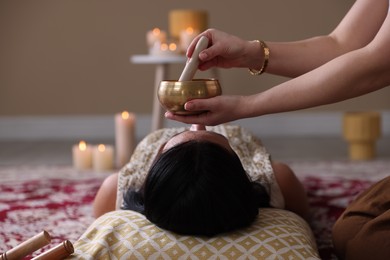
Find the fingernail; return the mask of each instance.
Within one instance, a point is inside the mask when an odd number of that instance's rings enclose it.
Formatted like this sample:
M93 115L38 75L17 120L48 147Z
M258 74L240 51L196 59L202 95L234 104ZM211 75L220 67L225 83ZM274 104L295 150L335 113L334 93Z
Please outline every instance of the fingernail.
M185 106L185 110L191 110L192 106L191 103L186 103Z

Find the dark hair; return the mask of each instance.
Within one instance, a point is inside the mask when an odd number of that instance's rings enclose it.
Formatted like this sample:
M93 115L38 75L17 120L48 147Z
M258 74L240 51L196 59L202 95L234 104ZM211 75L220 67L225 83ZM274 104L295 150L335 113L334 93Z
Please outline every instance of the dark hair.
M253 222L257 215L259 207L269 207L269 197L263 186L257 183L251 182L243 167L241 162L236 154L214 143L206 141L188 141L173 147L160 155L150 169L142 188L138 191L128 190L124 196L124 208L137 211L145 215L147 219L161 228L185 235L201 235L210 236L248 226Z

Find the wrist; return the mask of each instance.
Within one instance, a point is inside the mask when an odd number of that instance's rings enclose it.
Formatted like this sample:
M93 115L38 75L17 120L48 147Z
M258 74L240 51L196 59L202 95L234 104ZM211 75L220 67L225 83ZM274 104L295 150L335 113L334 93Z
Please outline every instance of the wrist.
M254 44L257 51L254 53L253 57L253 61L254 61L252 66L248 66L249 72L253 75L260 75L266 71L268 64L270 53L269 47L267 45L264 41L260 40L255 40L251 43Z
M240 95L239 97L238 95L238 100L236 104L237 109L238 108L235 112L236 116L234 117L237 119L249 118L254 117L253 113L255 110L255 108L251 105L253 101L253 99L251 95L247 96L248 95Z
M249 54L250 56L248 59L248 63L246 67L249 68L251 68L259 70L264 62L264 53L263 49L257 40L252 40L254 41L250 41L250 50Z
M263 101L263 92L259 92L261 93L253 94L254 95L244 96L246 97L242 99L243 104L245 104L245 117L248 118L252 118L264 115L265 114L266 114L264 110L262 108L264 107L261 105Z

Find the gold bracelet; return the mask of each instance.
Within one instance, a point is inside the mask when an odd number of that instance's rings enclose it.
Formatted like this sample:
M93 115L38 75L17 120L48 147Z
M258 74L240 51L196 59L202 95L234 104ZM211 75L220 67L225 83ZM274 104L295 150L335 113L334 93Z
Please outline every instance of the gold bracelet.
M262 66L260 70L250 69L249 67L249 73L250 71L251 75L260 75L265 72L266 69L268 64L270 53L270 51L268 47L265 43L264 41L260 40L255 40L255 42L258 42L263 49L264 53L264 61Z

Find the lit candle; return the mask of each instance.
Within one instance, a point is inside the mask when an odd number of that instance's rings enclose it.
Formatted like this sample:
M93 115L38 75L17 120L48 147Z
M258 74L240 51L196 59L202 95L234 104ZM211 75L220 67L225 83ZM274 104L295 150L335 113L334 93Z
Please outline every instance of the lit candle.
M156 44L150 49L150 53L151 55L162 56L180 55L180 50L177 45L176 43L172 42L168 43Z
M93 152L93 169L98 172L111 170L113 167L113 162L114 154L113 147L110 145L98 144L100 145L95 146Z
M83 170L90 169L92 166L92 151L90 146L84 141L80 141L78 145L74 145L72 149L73 161L73 167L79 170Z
M180 31L188 29L186 28L191 27L195 30L200 32L204 31L209 28L208 23L208 11L204 10L178 9L169 11L169 33L172 38L176 39L180 39Z
M195 30L191 27L188 27L187 29L180 32L180 50L185 53L187 50L187 49L192 41L199 33L200 32Z
M129 160L131 156L134 149L135 141L135 115L126 111L121 112L123 113L116 114L115 119L115 135L116 157L116 166L119 168L125 165Z
M149 49L153 47L155 44L159 44L167 42L166 41L166 32L159 29L160 28L155 28L152 30L148 31L146 36L147 44Z

